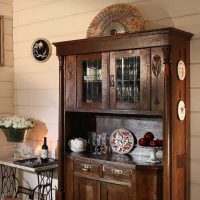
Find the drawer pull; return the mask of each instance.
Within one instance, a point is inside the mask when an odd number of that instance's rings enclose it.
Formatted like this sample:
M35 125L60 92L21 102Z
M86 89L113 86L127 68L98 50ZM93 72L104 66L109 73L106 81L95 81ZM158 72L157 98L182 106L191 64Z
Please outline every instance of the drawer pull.
M91 165L85 164L80 165L82 166L82 170L85 171L89 172L92 167Z
M88 171L91 169L87 168L82 168L82 171L90 172Z
M111 171L112 173L122 175L123 173L123 171L121 170L115 169L111 169Z

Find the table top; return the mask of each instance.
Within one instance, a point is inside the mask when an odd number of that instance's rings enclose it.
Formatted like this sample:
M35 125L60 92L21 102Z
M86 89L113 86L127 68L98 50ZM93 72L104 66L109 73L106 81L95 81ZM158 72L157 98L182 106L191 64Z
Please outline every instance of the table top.
M5 158L0 158L0 165L3 165L19 169L28 171L33 172L48 171L46 170L56 169L58 167L58 163L54 160L56 162L53 162L45 163L43 167L42 164L38 166L34 166L34 167L30 165L31 166L23 165L25 164L20 164L21 162L25 160L26 161L30 159L31 162L31 159L37 160L38 158L34 157L36 158L31 158L27 159L26 157L24 160L24 158L16 160L12 159L14 158L8 157L3 157Z

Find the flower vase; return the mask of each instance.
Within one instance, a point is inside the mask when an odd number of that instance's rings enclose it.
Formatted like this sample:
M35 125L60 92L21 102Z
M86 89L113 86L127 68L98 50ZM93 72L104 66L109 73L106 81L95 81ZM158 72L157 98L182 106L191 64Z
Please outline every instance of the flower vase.
M22 129L6 128L1 128L4 134L5 135L8 142L16 142L14 143L23 142L24 140L24 139L27 129Z
M5 135L8 142L12 142L13 144L13 159L15 160L19 158L19 152L20 154L19 150L20 144L18 143L22 143L24 140L24 139L27 129L22 129L6 128L1 128L4 134Z

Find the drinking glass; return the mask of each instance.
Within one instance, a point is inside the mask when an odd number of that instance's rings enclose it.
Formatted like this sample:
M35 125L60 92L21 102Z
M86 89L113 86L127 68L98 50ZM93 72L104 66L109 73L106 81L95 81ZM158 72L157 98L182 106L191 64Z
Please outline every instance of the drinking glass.
M102 153L106 153L107 140L107 136L106 132L103 132L102 135L102 139L101 143L102 141L101 147L101 151Z
M97 133L96 132L92 132L92 145L94 146L94 150L96 150L92 153L94 154L97 154L98 153L97 142Z
M96 137L97 143L97 153L100 154L101 154L102 146L102 134L101 133L97 133Z
M87 139L88 149L90 152L93 151L92 137L93 132L88 132L87 135Z
M19 155L20 153L19 149L20 147L20 143L16 142L14 142L13 145L13 158L14 160L19 159Z

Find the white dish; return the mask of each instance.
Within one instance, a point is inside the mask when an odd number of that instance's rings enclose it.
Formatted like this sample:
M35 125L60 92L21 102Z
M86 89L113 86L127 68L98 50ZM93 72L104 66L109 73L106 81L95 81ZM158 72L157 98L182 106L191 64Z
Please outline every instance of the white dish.
M86 150L86 148L78 148L70 147L71 151L76 152L82 152Z
M82 152L86 150L87 145L87 141L85 139L81 138L76 138L69 140L68 144L71 150L71 151L76 152Z

